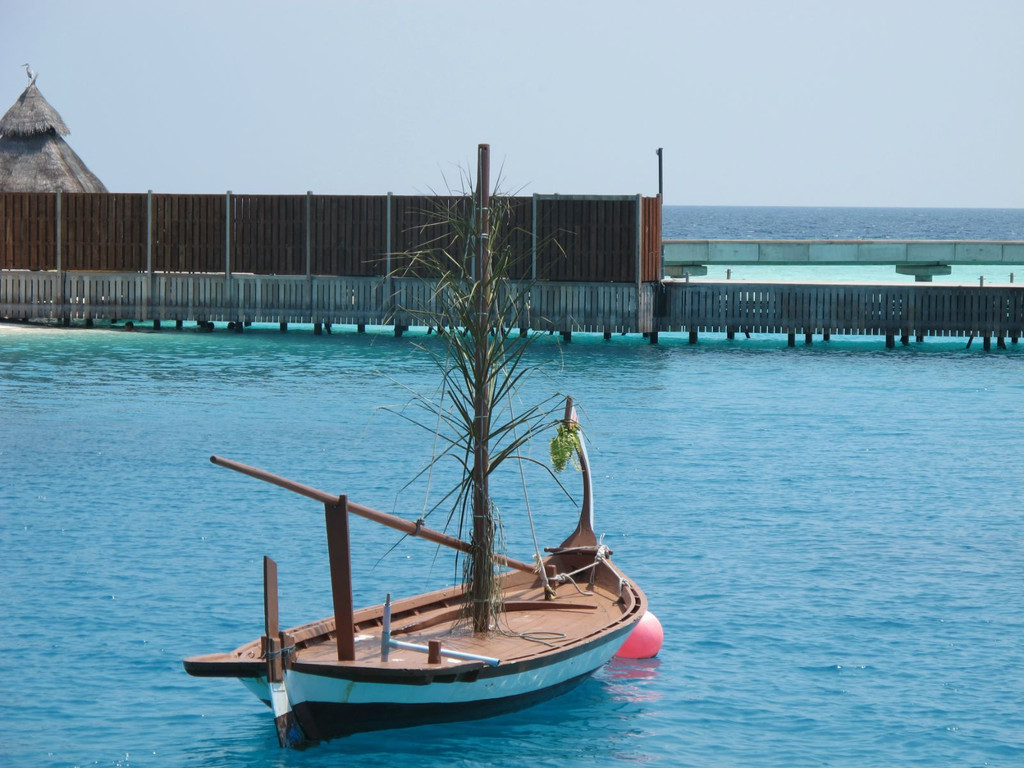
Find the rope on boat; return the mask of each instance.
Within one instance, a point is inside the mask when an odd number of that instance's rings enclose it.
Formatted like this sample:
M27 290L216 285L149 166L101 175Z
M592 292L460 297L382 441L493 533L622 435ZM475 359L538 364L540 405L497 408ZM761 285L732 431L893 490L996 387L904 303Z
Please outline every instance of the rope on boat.
M560 583L568 583L572 584L580 595L589 597L593 595L593 592L586 591L579 587L576 581L573 579L571 574L558 574L557 579ZM584 571L593 568L596 564L596 563L579 570Z
M525 632L521 633L511 632L502 628L499 623L498 630L502 636L512 638L526 640L532 642L540 643L552 648L557 647L555 643L549 640L558 640L565 639L567 635L561 632L539 630L541 631Z
M597 566L601 564L608 565L612 572L618 574L618 599L621 599L624 587L628 586L629 582L611 568L608 558L609 548L602 543L597 546L594 562L589 564L569 573L563 573L557 574L556 579L559 583L571 583L582 596L590 596L594 593L585 591L577 584L573 577L585 572L596 569Z
M595 561L572 572L558 574L557 578L561 584L566 580L575 584L572 577L579 575L579 574L596 568L598 564L607 564L609 549L604 543L598 545L595 555Z
M523 490L525 507L534 547L535 570L539 575L543 583L545 596L550 599L554 595L544 565L532 515L532 511L522 461L518 460L518 464ZM513 425L513 438L518 441L518 431L515 426L515 417L512 403L510 398L508 406Z
M430 498L434 465L434 461L431 461L428 469L426 487L424 495L424 500L420 518L416 523L416 529L413 535L418 536L428 514L429 514L428 507ZM442 384L441 395L437 415L437 422L434 430L432 450L432 456L437 457L437 444L440 437L442 418L443 403L447 392L447 386L448 382L447 377L442 377Z
M622 600L623 588L629 585L629 581L622 576L618 571L611 566L608 557L610 551L608 547L603 544L603 534L602 541L599 545L595 558L595 564L600 563L607 565L612 572L617 576L618 584L618 590L617 599Z
M287 647L282 647L281 650L264 652L260 657L261 659L272 660L280 657L282 658L286 658L296 651L296 645L292 645Z

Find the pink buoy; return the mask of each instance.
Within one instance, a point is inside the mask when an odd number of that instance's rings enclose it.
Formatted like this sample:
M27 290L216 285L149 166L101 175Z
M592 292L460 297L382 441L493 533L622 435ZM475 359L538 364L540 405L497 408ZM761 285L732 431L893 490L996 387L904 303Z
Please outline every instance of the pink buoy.
M617 658L638 659L654 658L660 650L664 636L663 628L656 616L648 610L642 617L616 654Z

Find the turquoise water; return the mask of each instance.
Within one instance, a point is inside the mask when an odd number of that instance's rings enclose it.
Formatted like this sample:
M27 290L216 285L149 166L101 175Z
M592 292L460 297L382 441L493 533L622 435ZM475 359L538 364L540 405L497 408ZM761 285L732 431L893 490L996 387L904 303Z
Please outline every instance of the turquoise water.
M714 336L694 347L672 336L653 347L638 338L575 336L570 346L544 336L530 354L539 369L526 395L570 392L580 403L594 467L598 525L620 566L644 588L666 631L665 646L655 661L612 664L573 692L536 708L489 720L355 736L296 754L278 749L269 712L235 681L190 679L181 668L182 656L230 648L261 634L261 555L279 562L283 622L290 625L331 613L322 512L315 503L210 465L211 452L245 461L414 520L424 507L422 485L399 492L432 449L429 436L377 407L405 400L404 385L428 390L437 377L411 339L345 330L317 338L307 329L205 334L0 326L0 617L0 679L5 682L0 764L22 766L267 766L410 765L592 766L596 763L698 766L1018 766L1024 763L1024 539L1021 516L1024 356L1019 348L987 353L952 339L886 350L879 339L848 339L789 349L779 336L729 342ZM356 519L353 526L356 601L364 604L450 580L451 563L430 546ZM574 511L550 485L535 482L530 496L542 544L560 540L574 526ZM501 488L510 554L527 560L531 554L513 487Z

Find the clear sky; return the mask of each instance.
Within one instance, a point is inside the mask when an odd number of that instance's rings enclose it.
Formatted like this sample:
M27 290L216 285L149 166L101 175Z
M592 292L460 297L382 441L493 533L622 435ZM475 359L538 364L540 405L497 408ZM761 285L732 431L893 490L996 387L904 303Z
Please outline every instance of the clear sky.
M506 193L657 194L657 147L663 147L666 204L753 205L1024 207L1024 0L743 0L436 2L348 1L318 2L90 0L0 0L0 112L15 101L26 84L24 61L40 73L37 85L72 130L68 142L112 191L368 194L416 194L461 189L462 170L474 167L476 144L488 141Z

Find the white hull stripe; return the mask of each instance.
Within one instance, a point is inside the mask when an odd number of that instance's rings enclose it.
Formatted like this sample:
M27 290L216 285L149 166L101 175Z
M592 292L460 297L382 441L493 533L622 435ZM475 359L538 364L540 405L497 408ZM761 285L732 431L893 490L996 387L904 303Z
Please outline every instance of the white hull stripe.
M451 704L500 699L532 694L592 672L607 662L623 641L617 632L585 651L556 661L550 664L508 674L480 678L471 682L437 682L422 686L356 681L325 677L291 670L285 672L287 689L293 707L305 702L352 705L397 703L410 705L423 704ZM254 680L250 689L266 701L266 685Z

